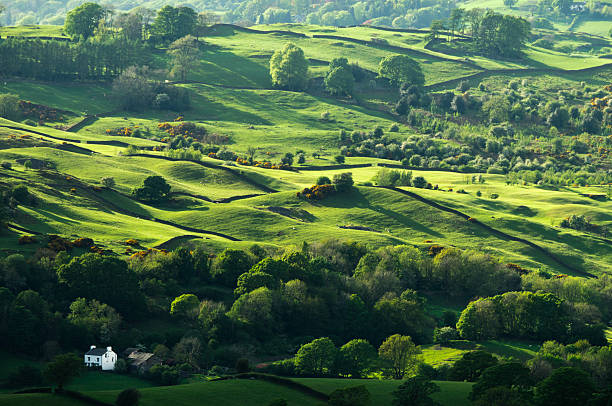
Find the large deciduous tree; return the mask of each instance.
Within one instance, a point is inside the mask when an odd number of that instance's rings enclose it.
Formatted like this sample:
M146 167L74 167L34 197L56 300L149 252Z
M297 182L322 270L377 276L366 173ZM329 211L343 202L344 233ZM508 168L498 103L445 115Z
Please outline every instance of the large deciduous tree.
M70 11L66 16L64 27L64 31L70 36L74 38L82 38L86 39L93 35L95 30L98 26L105 13L103 7L95 3L88 2Z
M162 176L149 176L143 181L143 185L141 187L134 189L133 194L139 200L149 202L158 202L167 199L171 188L171 187Z
M272 80L273 86L283 89L297 91L305 89L307 84L308 63L305 57L302 49L290 43L285 45L282 49L276 51L273 55L270 61L270 73Z
M379 76L388 79L391 84L398 87L405 83L421 86L426 82L420 66L417 62L405 55L391 55L381 59L379 66Z
M326 337L316 339L309 343L302 345L298 351L295 358L295 363L297 370L303 374L312 375L322 375L330 373L336 357L337 350L332 341Z
M373 361L376 359L377 355L376 351L372 345L367 341L363 339L354 339L343 345L340 349L340 373L347 375L351 375L354 378L360 378L366 374L372 366Z
M57 385L58 390L62 390L65 384L71 381L75 377L79 375L82 368L82 360L74 354L63 354L55 357L52 362L49 363L45 366L44 373L45 378L49 383Z
M198 15L191 7L174 7L167 5L159 10L152 27L152 35L156 41L168 43L194 33L198 22Z
M393 397L392 406L439 406L440 404L431 398L431 395L440 391L440 387L424 377L416 376L417 377L412 377L403 382L393 393Z
M571 406L580 406L585 405L592 396L595 389L593 382L586 372L580 369L572 367L563 367L556 370L547 378L542 381L536 386L535 395L535 404L542 406L554 406L558 405Z
M198 59L199 49L200 42L196 38L191 35L188 35L175 41L169 46L168 52L172 59L172 68L170 73L173 77L178 78L182 81L186 80L188 72L192 70Z
M333 95L345 96L346 95L352 95L355 81L351 67L350 67L346 58L335 58L330 63L328 71L324 80L324 84L327 91Z
M414 344L409 336L402 336L398 334L394 334L386 339L379 348L379 357L388 364L394 379L401 379L414 368L415 368L418 362L418 356L421 352L419 348Z

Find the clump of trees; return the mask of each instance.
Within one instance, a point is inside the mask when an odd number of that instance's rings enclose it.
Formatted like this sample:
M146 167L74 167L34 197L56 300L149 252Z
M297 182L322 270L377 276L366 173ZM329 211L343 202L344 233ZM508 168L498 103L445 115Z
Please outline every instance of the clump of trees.
M112 97L120 108L130 111L140 111L149 108L165 109L176 111L183 111L189 109L190 105L190 98L188 90L184 88L163 83L161 79L163 72L153 70L146 66L131 66L124 71L113 81L112 92ZM181 66L179 73L184 72Z

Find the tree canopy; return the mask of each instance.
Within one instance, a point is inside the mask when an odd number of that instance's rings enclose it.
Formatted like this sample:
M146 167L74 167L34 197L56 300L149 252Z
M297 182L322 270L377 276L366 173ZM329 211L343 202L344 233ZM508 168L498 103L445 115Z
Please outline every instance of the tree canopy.
M96 3L87 2L68 12L64 26L64 31L70 36L74 38L82 38L86 39L94 34L94 30L98 27L100 20L102 20L105 14L103 7Z
M381 60L379 66L379 76L388 79L391 84L398 87L405 83L421 86L425 84L425 78L420 66L416 61L405 55L389 55Z
M282 49L276 51L270 60L270 73L272 80L272 84L276 87L283 89L297 91L305 89L308 81L308 62L305 57L302 49L291 43L287 43Z

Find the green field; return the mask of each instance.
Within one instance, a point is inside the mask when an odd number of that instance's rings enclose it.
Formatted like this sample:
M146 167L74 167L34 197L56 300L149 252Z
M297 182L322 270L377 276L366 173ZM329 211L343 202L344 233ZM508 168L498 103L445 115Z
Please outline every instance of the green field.
M211 406L262 406L278 398L286 399L290 405L303 406L321 406L325 403L307 394L275 384L257 380L234 379L213 382L197 383L166 387L156 387L148 388L139 386L142 396L139 404L146 406L158 406L170 403L180 406L198 404L202 402ZM392 393L399 385L399 381L360 380L313 378L296 378L295 381L329 395L335 389L364 384L371 394L373 404L384 406L391 405ZM471 389L471 383L457 382L435 381L442 391L432 396L444 406L460 405L470 405L467 397ZM33 404L33 402L44 402L51 405L66 406L85 404L65 397L42 394L25 394L21 395L0 395L0 403L8 406ZM118 393L118 390L88 390L80 389L84 394L108 403L113 403Z

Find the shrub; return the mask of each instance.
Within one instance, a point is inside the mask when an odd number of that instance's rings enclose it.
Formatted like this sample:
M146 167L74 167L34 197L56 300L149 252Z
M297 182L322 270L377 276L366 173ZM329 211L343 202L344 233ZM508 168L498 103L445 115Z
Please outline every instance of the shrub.
M427 184L427 182L424 177L420 176L416 176L412 181L412 185L417 188L425 188Z
M345 156L343 155L336 155L334 158L335 161L339 164L344 164L345 162Z
M18 242L19 245L32 244L37 243L37 239L33 236L26 235L19 237Z
M27 204L32 203L33 199L33 197L30 193L28 189L25 185L19 185L21 186L14 187L11 192L11 196L18 202L21 204Z
M310 200L320 200L334 193L336 189L333 185L329 184L323 184L321 185L316 185L309 188L304 188L301 192L297 192L298 197L302 197L306 198Z
M111 188L115 186L115 181L113 177L105 177L101 178L101 183L104 187Z
M392 124L389 130L391 132L398 132L399 130L399 126L396 124Z
M346 192L350 191L354 183L352 176L352 173L348 172L343 173L334 175L332 183L335 187L336 191L341 192Z
M492 193L490 196L491 199L496 199L500 196L496 193Z
M73 247L84 248L88 248L93 247L94 243L93 239L89 238L82 238L84 237L76 239L72 242Z
M441 344L448 344L451 340L455 340L459 338L459 335L455 328L449 327L441 327L443 328L438 328L434 330L434 343Z
M332 183L328 176L321 176L319 177L318 177L316 181L316 185L328 185Z
M9 170L13 167L12 166L11 162L5 161L3 161L0 165L3 168Z

